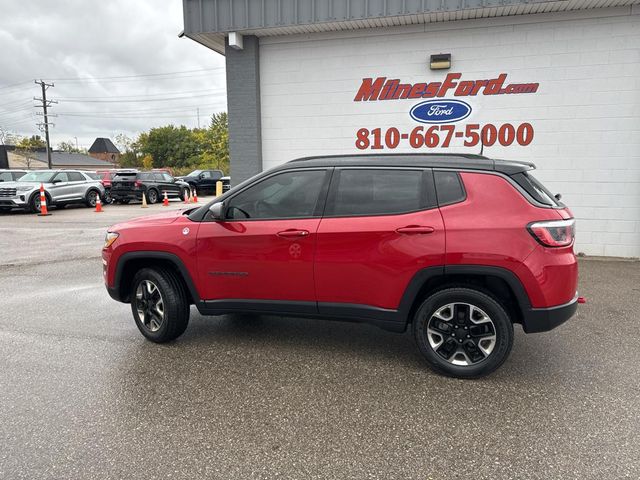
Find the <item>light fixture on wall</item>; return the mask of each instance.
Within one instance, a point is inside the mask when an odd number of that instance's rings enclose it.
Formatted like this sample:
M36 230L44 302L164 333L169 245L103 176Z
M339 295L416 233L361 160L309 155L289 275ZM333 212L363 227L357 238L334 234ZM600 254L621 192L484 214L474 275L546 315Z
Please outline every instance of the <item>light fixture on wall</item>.
M430 70L438 70L447 69L451 68L451 56L450 52L445 54L435 54L430 56Z

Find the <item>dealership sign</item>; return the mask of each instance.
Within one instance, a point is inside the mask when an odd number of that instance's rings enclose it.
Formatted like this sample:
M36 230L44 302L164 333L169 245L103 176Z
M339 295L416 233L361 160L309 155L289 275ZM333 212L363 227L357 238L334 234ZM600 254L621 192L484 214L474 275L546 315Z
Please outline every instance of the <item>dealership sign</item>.
M443 98L447 96L460 97L492 96L534 93L538 91L539 83L507 83L507 73L501 73L496 78L474 80L462 79L462 73L448 73L442 81L430 82L402 83L400 79L388 79L387 77L363 78L353 102L371 102L412 99L423 100L409 108L409 117L420 124L428 124L407 128L392 126L380 127L370 126L359 128L356 133L355 147L360 150L379 150L406 147L416 149L449 148L454 143L469 147L500 145L506 147L513 145L526 146L532 142L534 135L533 126L527 122L517 124L509 123L493 124L468 123L461 125L455 123L467 119L474 110L469 103L455 98Z
M410 113L411 118L421 123L434 124L442 124L460 121L468 117L472 110L470 105L465 102L458 100L429 100L420 103L411 108Z

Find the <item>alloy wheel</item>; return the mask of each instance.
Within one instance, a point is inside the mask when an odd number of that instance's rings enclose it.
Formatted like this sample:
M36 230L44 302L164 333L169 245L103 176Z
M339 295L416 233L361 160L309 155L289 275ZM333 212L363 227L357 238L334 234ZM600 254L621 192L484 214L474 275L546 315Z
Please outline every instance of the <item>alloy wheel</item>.
M165 316L164 301L161 293L156 284L149 280L142 280L139 284L136 290L136 308L141 324L151 332L157 332L161 327L165 320Z
M469 303L455 302L439 307L429 318L427 326L427 337L430 346L438 355L451 364L459 366L466 366L478 364L488 358L491 354L496 344L496 328L494 322L482 309Z

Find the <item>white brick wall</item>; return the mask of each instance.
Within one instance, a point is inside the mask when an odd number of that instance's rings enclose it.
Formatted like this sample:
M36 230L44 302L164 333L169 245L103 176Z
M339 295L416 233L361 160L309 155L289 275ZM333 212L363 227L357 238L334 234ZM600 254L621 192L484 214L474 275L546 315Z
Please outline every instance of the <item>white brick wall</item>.
M532 123L536 135L531 145L485 148L486 156L534 161L538 167L537 175L551 190L563 193L563 200L571 207L578 220L577 251L592 255L640 257L640 15L629 7L622 8L511 17L315 35L262 38L260 55L263 167L268 168L301 156L358 152L354 145L357 128L396 127L409 133L417 125L408 114L410 107L421 101L412 99L369 102L353 102L362 78L384 76L411 83L443 80L447 72L431 72L427 66L429 54L451 52L454 72L462 72L462 80L493 78L504 72L509 83L541 83L536 94L459 97L472 105L474 113L461 123ZM460 139L441 151L478 153L478 148L464 148ZM404 142L395 152L415 152Z

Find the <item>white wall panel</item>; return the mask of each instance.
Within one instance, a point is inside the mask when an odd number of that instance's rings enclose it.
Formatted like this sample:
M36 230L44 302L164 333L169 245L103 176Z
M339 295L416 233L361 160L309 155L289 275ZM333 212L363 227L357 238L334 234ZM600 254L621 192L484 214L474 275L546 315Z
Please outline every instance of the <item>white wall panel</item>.
M427 65L429 54L447 52L454 58L451 72L462 73L462 80L493 78L507 72L507 83L540 82L538 93L466 97L445 96L466 101L474 108L470 117L456 124L458 129L467 123L532 123L536 134L530 146L485 147L485 154L493 157L533 161L539 166L537 174L551 190L561 192L579 220L576 251L592 255L640 256L640 16L626 9L615 15L585 17L585 13L531 16L525 24L519 18L506 25L507 19L486 19L447 23L447 28L426 25L353 31L348 36L326 33L262 38L260 63L263 158L264 169L301 156L363 152L354 148L358 128L395 127L406 133L419 124L409 117L409 109L422 100L411 99L364 102L353 102L363 77L385 76L407 83L440 81L448 72L431 72ZM466 148L459 138L448 148L419 151L478 153L480 147ZM417 152L405 141L393 152Z

